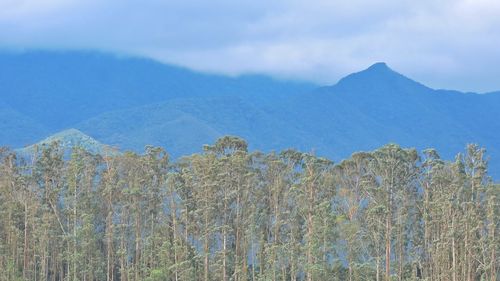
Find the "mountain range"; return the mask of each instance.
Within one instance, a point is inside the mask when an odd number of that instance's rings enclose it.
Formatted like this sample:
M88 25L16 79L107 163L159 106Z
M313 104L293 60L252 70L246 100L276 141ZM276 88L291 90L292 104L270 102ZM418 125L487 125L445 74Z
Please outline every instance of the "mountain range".
M339 160L358 150L371 150L390 142L421 150L430 147L436 148L444 158L451 159L469 143L477 143L485 147L491 157L490 174L500 178L500 92L481 94L429 88L393 70L384 63L377 63L362 71L347 76L331 86L323 86L301 81L281 80L259 75L232 77L197 72L143 58L118 56L90 51L27 51L27 52L0 52L0 144L16 148L28 146L55 133L62 132L54 138L63 138L68 135L85 140L81 135L85 134L105 144L123 149L141 151L145 145L162 145L174 157L199 152L204 144L213 143L219 136L236 135L248 140L250 148L267 151L294 148Z

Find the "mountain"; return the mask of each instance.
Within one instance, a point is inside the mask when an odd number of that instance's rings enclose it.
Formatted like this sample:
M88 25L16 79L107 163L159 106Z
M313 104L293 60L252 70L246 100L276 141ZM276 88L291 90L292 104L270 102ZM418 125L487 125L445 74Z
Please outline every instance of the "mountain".
M314 84L290 81L280 81L263 76L250 75L233 78L224 76L200 73L176 66L162 64L149 59L130 57L123 57L90 51L70 52L29 51L20 53L6 52L0 53L0 91L3 103L20 113L35 120L52 133L72 127L72 125L108 111L124 109L165 101L175 98L204 97L235 95L251 100L260 102L275 101L268 97L283 97L311 90L315 87ZM18 145L21 143L9 142L8 145ZM23 141L22 145L28 145Z
M115 149L108 145L105 145L101 143L89 136L76 129L68 129L53 135L35 144L16 150L22 155L27 155L31 154L36 151L36 149L45 145L49 145L57 141L64 150L66 154L70 153L72 148L76 147L80 147L92 153L99 154L110 154L116 153L116 149Z
M373 149L389 142L396 142L402 145L416 147L422 149L432 146L443 152L446 157L452 157L457 151L461 151L466 143L475 142L491 144L497 138L484 138L483 135L489 133L474 129L473 124L489 123L494 124L500 122L484 119L485 115L494 113L500 107L500 103L493 103L483 112L480 105L488 104L489 95L469 94L431 89L396 72L383 63L377 63L365 70L348 76L342 79L335 85L321 88L311 93L304 94L296 98L292 107L298 109L299 115L306 116L303 124L315 134L323 134L327 143L337 144L339 151L349 150L353 146L363 150ZM489 149L495 149L493 144Z
M487 148L491 158L490 173L500 178L500 92L481 94L432 89L397 72L384 63L377 63L364 70L347 76L334 85L319 87L309 83L277 80L262 76L227 77L197 72L140 58L122 57L92 52L39 52L0 54L0 91L2 98L0 105L0 125L10 130L0 133L1 143L20 147L67 128L75 128L107 144L124 149L140 151L148 144L163 146L175 157L200 151L203 144L212 143L222 135L237 135L247 139L251 148L268 151L295 148L339 160L358 150L371 150L390 142L420 149L435 147L444 158L451 159L469 143L477 143Z
M123 149L142 150L146 144L165 146L174 157L190 154L199 151L203 144L213 143L218 138L224 135L235 135L243 137L248 141L251 148L269 150L293 147L304 149L308 149L307 143L321 143L307 131L299 129L285 119L277 118L277 111L282 109L275 107L276 112L269 112L262 106L257 106L237 96L223 97L174 99L167 102L130 109L108 112L76 125L81 130L107 143Z
M358 150L371 150L391 142L422 150L434 146L446 159L451 159L469 143L478 143L486 147L493 158L491 165L491 173L497 175L500 167L495 157L500 154L500 123L495 116L500 104L500 93L476 94L432 89L396 72L383 63L377 63L367 69L341 79L337 84L294 95L285 100L255 105L238 96L205 98L175 99L162 103L106 113L80 123L76 127L106 142L123 148L139 150L146 144L163 145L175 156L197 152L203 144L213 142L216 138L226 134L237 135L248 140L252 148L269 151L292 147L339 160Z
M330 149L321 152L327 155L332 155L339 159L346 157L355 146L357 150L371 150L388 143L396 143L408 147L415 147L420 150L432 147L437 149L443 158L453 159L457 153L463 151L466 144L477 143L486 148L491 159L489 172L496 180L500 175L500 121L498 114L500 107L500 93L480 94L431 89L396 72L384 64L376 64L363 71L348 76L332 86L324 87L295 98L295 105L291 107L299 110L297 115L306 116L302 127L310 129L312 135L322 135L325 143L332 144Z
M44 126L35 120L21 113L7 105L0 100L0 140L2 141L2 145L10 145L14 147L19 144L29 143L46 136L49 132Z

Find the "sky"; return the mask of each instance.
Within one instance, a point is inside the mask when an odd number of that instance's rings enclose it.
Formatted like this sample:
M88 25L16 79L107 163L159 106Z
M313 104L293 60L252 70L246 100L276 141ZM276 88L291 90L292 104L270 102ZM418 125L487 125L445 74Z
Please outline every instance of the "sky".
M333 84L347 74L361 70L376 62L385 62L392 68L431 87L480 92L500 91L500 0L364 0L179 0L0 0L0 49L91 49L122 54L144 56L198 70L233 75L248 73L261 73L281 78L306 80L324 84Z

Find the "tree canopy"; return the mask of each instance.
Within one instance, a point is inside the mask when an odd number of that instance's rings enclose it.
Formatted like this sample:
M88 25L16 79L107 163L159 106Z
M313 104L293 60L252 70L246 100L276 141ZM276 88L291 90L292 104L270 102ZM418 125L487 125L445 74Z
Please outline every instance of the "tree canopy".
M496 281L500 276L500 202L500 186L489 179L485 150L475 145L470 145L452 161L441 159L437 151L430 149L421 153L391 143L372 152L359 152L337 164L327 159L294 150L266 153L249 151L245 139L227 136L204 148L204 152L171 161L163 148L147 146L143 154L129 152L106 155L93 154L81 148L75 147L69 157L57 143L39 147L26 159L5 148L0 149L0 281L30 280L53 281L86 281L242 280L441 280L460 281L485 280Z

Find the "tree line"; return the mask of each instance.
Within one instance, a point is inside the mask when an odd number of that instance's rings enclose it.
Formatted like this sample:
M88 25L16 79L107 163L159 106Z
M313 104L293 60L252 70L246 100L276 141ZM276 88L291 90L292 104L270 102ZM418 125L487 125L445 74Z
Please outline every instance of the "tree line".
M41 146L29 157L22 157L7 148L0 149L0 280L83 281L250 280L351 280L448 280L453 281L500 280L500 222L500 186L492 182L487 175L487 161L484 150L476 145L470 145L452 161L442 160L433 148L420 153L391 144L371 152L360 152L337 164L327 159L293 150L272 153L250 152L244 139L228 136L204 147L203 152L172 161L161 147L146 147L144 154L130 152L93 154L77 147L69 153L57 143Z

